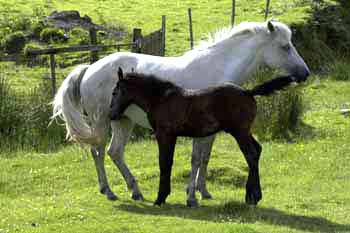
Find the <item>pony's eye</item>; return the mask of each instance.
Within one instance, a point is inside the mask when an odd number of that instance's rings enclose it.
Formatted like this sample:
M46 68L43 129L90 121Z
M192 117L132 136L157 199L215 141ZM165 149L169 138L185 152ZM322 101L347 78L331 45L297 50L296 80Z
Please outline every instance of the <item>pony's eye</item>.
M288 52L291 48L290 44L286 44L286 45L281 46L283 50Z

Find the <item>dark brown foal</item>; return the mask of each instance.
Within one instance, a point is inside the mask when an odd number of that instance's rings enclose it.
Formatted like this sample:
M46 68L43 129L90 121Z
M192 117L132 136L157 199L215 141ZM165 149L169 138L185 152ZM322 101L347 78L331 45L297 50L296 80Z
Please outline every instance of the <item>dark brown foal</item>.
M121 69L118 70L119 80L113 92L110 116L112 120L121 119L124 111L131 104L136 104L146 112L151 125L153 127L158 144L159 152L160 180L158 196L154 204L159 205L164 203L171 190L170 182L174 151L177 136L204 137L222 131L229 133L235 138L249 166L249 173L246 185L246 203L255 205L262 199L259 176L259 160L262 148L252 135L250 131L255 118L257 109L254 95L268 95L286 86L294 81L293 77L287 76L271 80L250 90L245 90L233 84L229 84L196 91L185 90L169 82L161 80L153 76L134 73L129 73L124 77ZM187 206L197 206L197 200L189 198L187 202Z

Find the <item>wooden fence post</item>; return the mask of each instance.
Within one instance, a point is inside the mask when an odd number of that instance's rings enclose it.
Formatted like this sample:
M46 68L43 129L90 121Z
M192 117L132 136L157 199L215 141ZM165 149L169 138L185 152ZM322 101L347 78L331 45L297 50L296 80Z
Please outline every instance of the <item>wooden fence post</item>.
M162 25L161 30L162 34L161 43L161 51L160 55L163 56L165 56L165 51L166 35L166 16L164 15L162 15Z
M269 12L270 4L270 0L267 0L266 4L265 15L265 20L266 22Z
M56 92L56 83L55 66L56 65L55 58L55 54L50 54L50 65L51 75L52 89L52 93L53 97L55 96Z
M141 29L137 28L134 28L133 31L133 43L135 43L132 47L132 52L137 53L141 53L142 44L141 46L142 40L142 33Z
M97 45L97 32L95 28L91 28L89 29L90 41L92 45ZM98 52L96 51L91 51L91 64L97 61L98 59Z
M236 1L234 0L232 0L232 7L231 22L231 26L234 27L235 21L236 7Z
M188 8L189 25L190 41L190 46L192 50L194 46L193 39L193 35L192 20L192 13L191 8Z

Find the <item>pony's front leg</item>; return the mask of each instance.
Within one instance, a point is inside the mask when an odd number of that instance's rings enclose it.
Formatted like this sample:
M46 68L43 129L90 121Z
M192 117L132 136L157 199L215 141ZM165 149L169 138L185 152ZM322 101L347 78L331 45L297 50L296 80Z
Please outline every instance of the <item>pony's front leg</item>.
M112 192L109 186L106 174L105 169L104 163L105 151L104 152L105 145L99 145L101 146L91 148L91 150L92 156L94 160L97 173L100 190L101 193L106 195L109 200L116 200L117 196Z
M163 134L157 134L156 132L157 143L158 141L159 157L160 178L158 196L155 202L154 201L154 205L159 205L159 206L164 203L165 203L167 196L170 194L171 190L171 173L173 162L174 150L176 142L176 136L171 136Z
M195 138L193 139L193 143L192 158L195 157L199 157L201 158L201 162L200 166L197 180L196 185L196 187L199 191L201 193L202 199L212 199L212 195L208 192L206 185L206 183L207 169L210 158L212 147L215 139L215 135L214 135L202 138Z
M122 118L121 120L117 121L111 121L112 133L112 137L110 145L108 151L108 153L111 158L113 162L117 167L121 173L124 179L127 184L128 189L132 189L132 199L137 200L143 200L143 196L139 189L138 184L134 176L133 176L124 160L124 155L125 147L130 137L132 131L134 127L134 123L130 119L126 118Z

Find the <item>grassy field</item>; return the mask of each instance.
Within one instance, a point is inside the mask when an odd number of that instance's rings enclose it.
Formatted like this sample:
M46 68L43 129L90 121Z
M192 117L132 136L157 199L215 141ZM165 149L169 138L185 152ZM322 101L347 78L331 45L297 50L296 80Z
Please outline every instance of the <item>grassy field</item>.
M209 170L209 188L216 199L200 202L201 207L197 209L188 209L185 205L185 185L188 180L191 146L190 140L180 139L176 151L172 186L173 190L167 204L161 208L151 206L156 196L158 184L157 148L154 141L143 141L127 145L126 157L141 185L146 201L142 202L133 202L121 177L108 158L106 165L112 188L119 196L120 200L113 202L107 201L104 196L99 194L93 161L87 152L73 145L51 153L45 154L26 152L1 153L0 174L0 232L145 232L340 232L350 232L350 171L349 160L350 118L339 114L339 108L349 105L350 93L350 83L325 79L320 81L315 80L305 90L305 95L308 102L308 110L303 118L302 136L296 138L294 143L272 142L264 142L261 163L261 179L264 200L255 208L244 205L244 189L247 171L243 157L234 141L228 136L221 133L215 144Z
M92 18L93 22L124 26L131 32L134 27L142 28L144 35L161 27L161 15L167 15L167 55L173 55L180 54L189 49L189 40L187 8L192 7L194 34L196 41L206 37L207 33L218 29L224 26L229 26L231 21L231 0L223 0L212 2L208 0L200 0L196 1L188 0L163 1L149 0L138 1L130 0L122 0L118 1L108 0L103 1L85 0L80 1L36 0L29 1L13 0L10 1L0 0L0 11L3 14L33 15L35 11L43 11L49 14L54 10L78 10L83 15L87 14ZM289 1L277 0L272 3L270 17L286 22L297 22L302 20L307 15L306 11L310 8L310 3L300 0L293 0ZM237 0L237 11L236 22L247 21L260 21L264 20L264 16L265 0L251 0L249 1Z
M48 153L40 153L29 151L0 151L0 233L15 232L62 232L66 233L93 232L99 233L134 232L267 232L350 232L350 147L350 118L339 114L339 108L350 108L350 82L333 81L330 77L314 78L303 92L307 107L300 130L300 136L293 138L292 142L262 142L263 150L260 169L263 199L256 208L245 206L244 201L247 167L242 155L233 139L227 135L220 134L215 142L209 169L208 187L214 196L214 200L200 200L200 208L188 209L185 205L185 187L189 179L191 140L179 139L176 151L171 194L166 205L160 208L152 205L157 193L159 174L156 142L149 140L132 143L127 146L126 159L138 181L147 201L141 202L132 201L121 176L107 157L106 166L112 188L119 197L119 201L111 202L99 194L96 174L92 159L88 152L75 145L70 145ZM206 34L229 24L231 0L212 1L204 0L192 1L188 0L164 1L145 0L141 1L115 1L109 0L101 1L83 0L79 1L37 0L28 1L18 0L0 1L0 14L32 15L34 10L41 9L48 13L54 10L77 10L92 17L93 21L99 23L106 22L127 27L129 31L134 27L141 27L145 34L159 28L161 15L167 15L167 55L177 55L189 49L187 17L187 8L192 7L193 13L195 40L205 38ZM7 76L18 91L23 93L40 82L40 78L48 77L47 68L30 68L3 62L0 66L0 73ZM308 1L298 0L273 0L271 16L287 23L302 21L310 7ZM263 21L265 0L237 0L237 21ZM58 78L62 79L70 68L58 70Z

